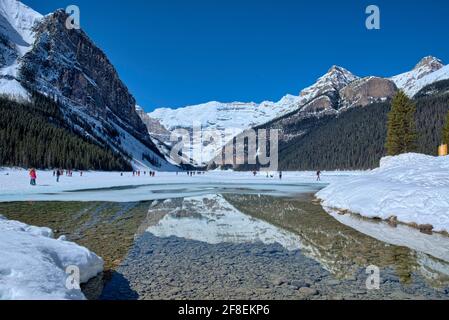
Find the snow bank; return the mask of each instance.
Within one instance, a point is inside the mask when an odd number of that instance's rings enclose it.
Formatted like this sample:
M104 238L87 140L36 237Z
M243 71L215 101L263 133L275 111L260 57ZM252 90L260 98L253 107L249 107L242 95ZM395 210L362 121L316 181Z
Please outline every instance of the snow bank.
M443 261L449 262L449 237L443 235L437 234L430 235L422 233L418 230L407 226L399 224L396 228L392 228L387 222L378 222L374 220L361 218L352 214L347 214L341 215L337 210L327 210L337 221L377 240L394 245L394 246L407 247L415 251L429 255ZM445 271L441 270L441 272L449 275L449 268L445 267Z
M317 197L323 200L323 206L330 208L337 208L350 211L367 217L387 219L395 215L401 223L415 223L419 225L430 224L434 227L434 231L449 231L449 157L435 157L416 154L405 154L395 157L387 157L382 159L380 168L363 175L356 176L332 183L324 189L317 193Z
M54 239L52 229L29 226L19 222L7 220L0 215L0 300L51 300L74 299L86 299L80 290L70 290L66 288L66 281L68 276L65 271L68 266L77 266L80 271L80 279L83 284L103 271L103 260L87 249L70 242Z

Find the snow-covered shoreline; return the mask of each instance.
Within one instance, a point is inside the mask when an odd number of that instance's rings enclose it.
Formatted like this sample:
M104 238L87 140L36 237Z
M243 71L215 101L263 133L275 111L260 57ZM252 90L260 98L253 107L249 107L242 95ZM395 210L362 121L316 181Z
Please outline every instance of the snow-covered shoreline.
M54 239L52 230L45 228L34 227L16 221L12 221L0 216L0 300L84 300L85 298L82 292L66 285L69 274L65 272L67 267L75 267L79 269L80 282L83 284L103 271L103 260L91 251L72 242L65 241L64 238Z
M337 183L332 183L315 195L322 201L323 206L330 211L334 209L345 210L370 218L379 218L385 220L393 218L402 223L413 225L431 225L434 232L449 232L449 157L435 157L418 154L405 154L395 157L387 157L381 160L381 167L365 174L346 179Z

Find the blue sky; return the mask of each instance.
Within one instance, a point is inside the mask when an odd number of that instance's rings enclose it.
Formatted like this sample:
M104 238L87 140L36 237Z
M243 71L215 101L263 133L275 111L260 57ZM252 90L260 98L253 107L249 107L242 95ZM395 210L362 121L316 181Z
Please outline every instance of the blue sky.
M449 2L445 0L414 1L410 0L334 1L316 0L312 1L290 0L139 0L116 1L98 0L22 0L26 4L44 14L71 4L79 5L81 12L81 26L97 44L104 50L139 103L148 111L158 107L179 107L213 100L224 101L250 101L277 100L287 93L298 94L301 89L311 84L334 64L343 66L359 76L372 75L389 76L409 70L424 56L433 54L449 64L449 48L447 41L449 34ZM365 27L365 8L371 4L379 5L381 12L381 30L368 31Z

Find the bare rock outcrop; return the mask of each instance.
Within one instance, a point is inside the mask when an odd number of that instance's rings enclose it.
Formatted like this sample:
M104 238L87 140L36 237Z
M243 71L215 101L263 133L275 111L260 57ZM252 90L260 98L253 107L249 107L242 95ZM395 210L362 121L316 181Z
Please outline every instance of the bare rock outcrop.
M369 77L354 81L340 91L341 103L339 108L347 108L357 106L366 106L373 103L386 101L394 96L398 89L395 84L391 80L375 77Z

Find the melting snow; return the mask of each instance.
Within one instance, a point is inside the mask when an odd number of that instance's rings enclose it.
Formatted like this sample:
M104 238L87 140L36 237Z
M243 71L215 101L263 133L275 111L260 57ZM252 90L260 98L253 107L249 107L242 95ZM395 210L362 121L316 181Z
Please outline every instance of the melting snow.
M370 218L375 218L387 219L393 216L397 217L399 221L406 223L415 223L419 225L428 224L432 225L435 231L449 231L449 157L435 157L418 154L405 154L395 157L389 157L382 159L380 168L369 173L337 182L332 183L324 189L317 193L317 197L323 200L324 207L337 208L354 212Z
M67 288L66 283L67 277L66 270L67 266L77 266L80 271L80 279L83 284L103 271L103 260L87 249L61 239L55 240L51 229L34 227L18 222L8 220L0 216L0 300L14 300L85 299L81 291Z

